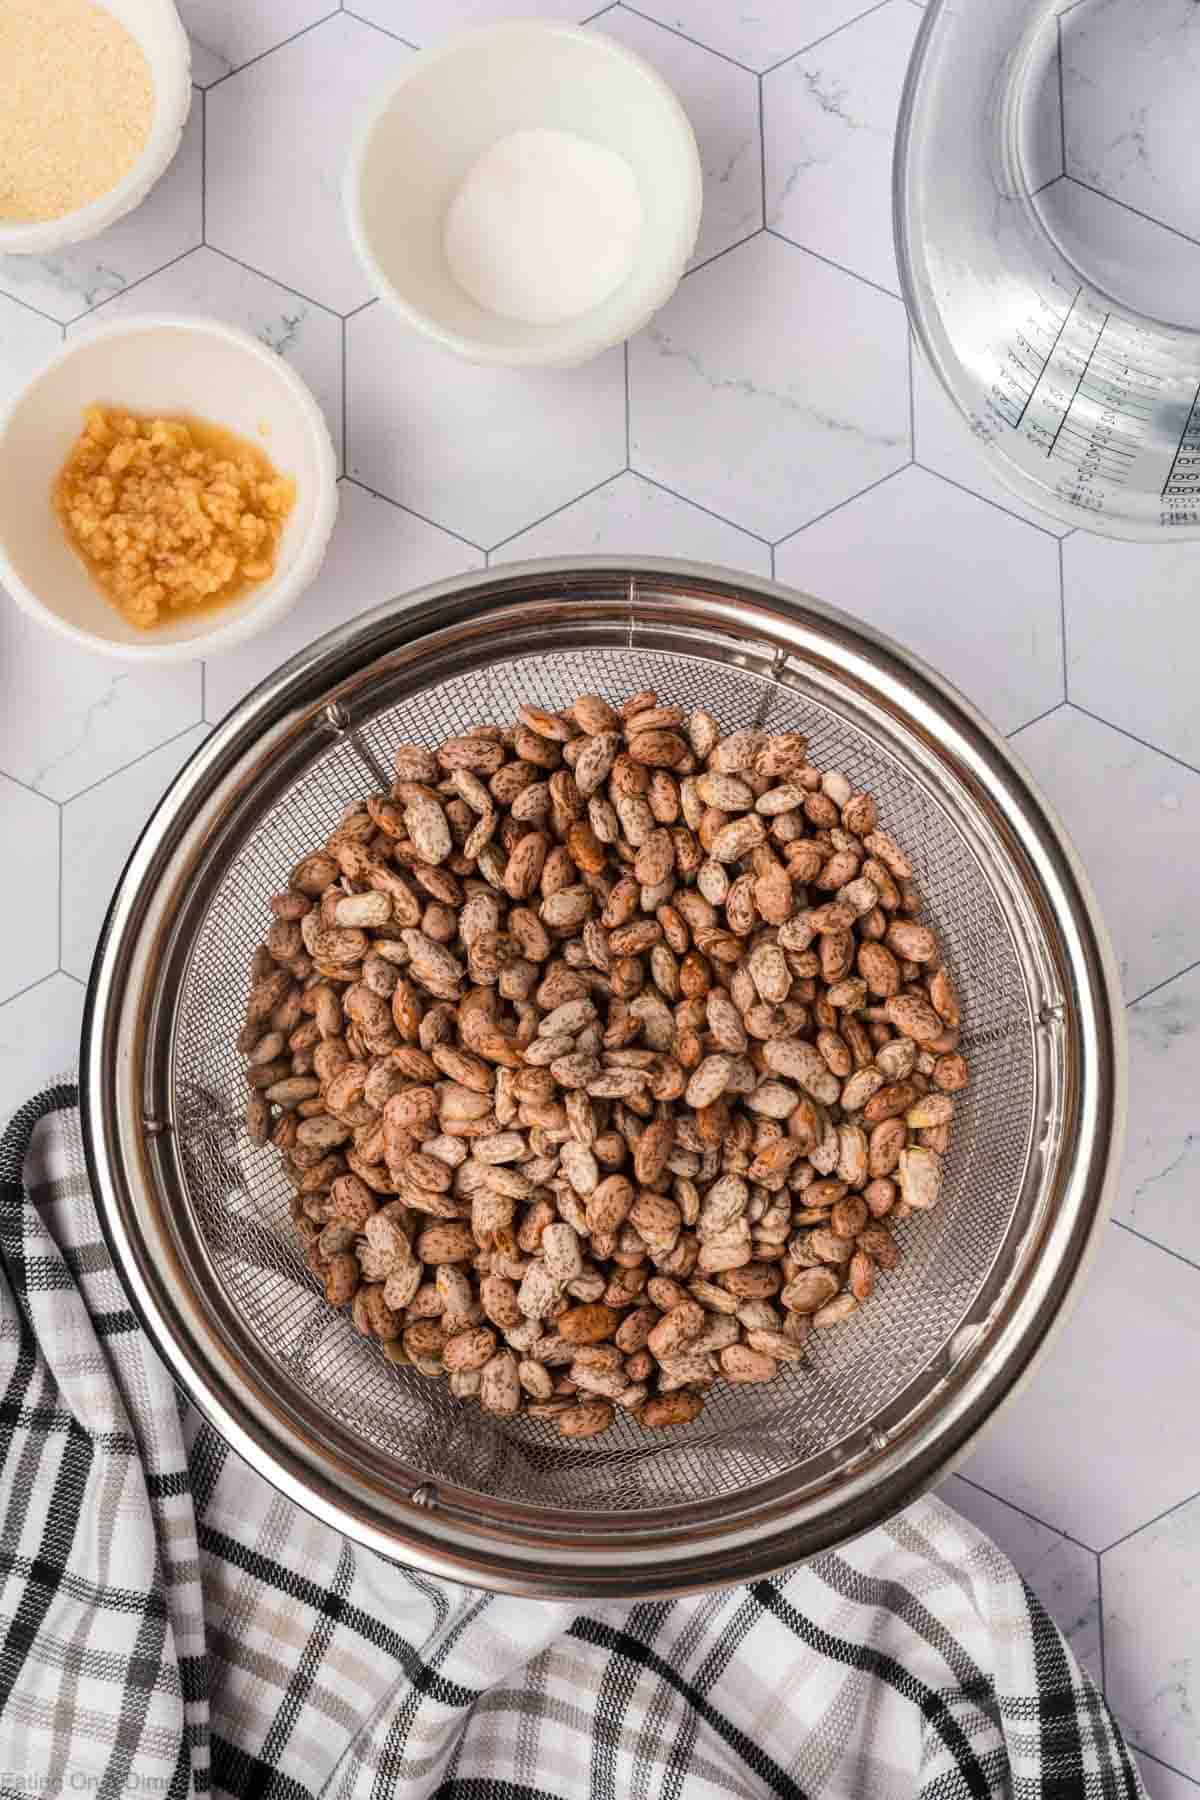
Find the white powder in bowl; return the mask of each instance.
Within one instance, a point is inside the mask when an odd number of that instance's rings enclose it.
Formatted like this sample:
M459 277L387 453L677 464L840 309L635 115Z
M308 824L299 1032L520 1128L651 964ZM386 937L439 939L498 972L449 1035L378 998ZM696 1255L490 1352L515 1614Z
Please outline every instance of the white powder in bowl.
M476 160L447 211L444 229L444 252L454 280L484 311L530 324L554 325L580 316L602 303L625 281L632 267L643 223L643 210L634 171L620 154L574 133L548 128L521 129L497 141Z

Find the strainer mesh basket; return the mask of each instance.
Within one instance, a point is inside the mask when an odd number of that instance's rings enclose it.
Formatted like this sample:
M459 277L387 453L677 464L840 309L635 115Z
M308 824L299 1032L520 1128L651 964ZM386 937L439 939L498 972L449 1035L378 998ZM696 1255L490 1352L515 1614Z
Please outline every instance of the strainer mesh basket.
M508 660L451 676L378 712L332 744L270 807L235 852L196 937L178 996L173 1064L178 1150L190 1203L217 1278L263 1350L316 1406L380 1455L438 1482L526 1507L629 1513L720 1499L802 1468L866 1427L943 1353L1002 1249L1020 1195L1035 1124L1034 1038L1030 999L995 880L944 805L900 760L831 707L748 667L647 647L570 649L540 657L534 643ZM666 700L711 710L726 731L753 725L808 735L812 760L876 795L882 824L910 853L927 912L964 1001L964 1045L973 1078L959 1104L941 1206L899 1226L900 1266L879 1278L873 1299L836 1330L812 1334L805 1357L764 1387L715 1387L699 1420L670 1434L647 1434L623 1412L605 1437L566 1445L545 1421L500 1422L450 1395L446 1384L391 1364L327 1304L303 1260L288 1214L289 1189L276 1151L251 1147L239 1125L246 1096L242 1061L233 1048L244 1006L250 960L269 920L268 902L302 854L325 840L349 801L381 785L400 742L433 744L482 722L509 722L523 700L556 710L584 691L617 700L648 686Z

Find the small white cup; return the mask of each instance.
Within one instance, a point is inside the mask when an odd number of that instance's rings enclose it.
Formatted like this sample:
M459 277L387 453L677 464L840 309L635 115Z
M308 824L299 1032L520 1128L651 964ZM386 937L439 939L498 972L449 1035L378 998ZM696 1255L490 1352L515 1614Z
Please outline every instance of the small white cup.
M77 644L131 661L165 663L212 655L262 631L289 610L320 569L336 516L338 497L335 454L322 412L303 381L282 358L247 334L212 318L143 314L95 327L69 339L0 416L0 583L31 616ZM227 606L176 618L147 632L138 630L99 592L69 544L51 502L52 485L82 426L86 406L105 403L155 417L187 414L224 427L258 445L278 471L295 479L296 499L283 531L273 575Z
M102 5L123 25L140 47L148 65L156 101L150 130L140 157L116 185L89 204L57 218L35 223L0 223L0 253L46 255L94 237L141 203L172 161L177 150L191 104L190 45L172 0L99 0Z
M413 58L376 102L350 154L343 192L351 237L377 292L408 321L445 348L473 362L515 366L574 364L590 358L640 329L673 293L694 247L701 213L702 173L694 132L678 99L657 73L632 51L592 30L537 21L509 21L467 32ZM600 305L578 317L553 325L523 323L484 311L457 285L447 268L443 248L444 215L467 173L482 152L510 132L539 126L577 133L624 156L636 175L644 217L638 253L628 279Z

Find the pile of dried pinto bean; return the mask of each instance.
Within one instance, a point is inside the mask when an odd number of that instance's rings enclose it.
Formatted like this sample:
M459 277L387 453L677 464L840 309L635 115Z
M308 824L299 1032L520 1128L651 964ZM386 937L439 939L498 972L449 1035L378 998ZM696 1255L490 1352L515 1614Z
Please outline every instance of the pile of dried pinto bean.
M895 1226L938 1200L955 1099L967 1081L956 996L920 910L906 853L880 829L874 800L839 773L812 767L801 735L734 731L642 692L616 707L590 694L558 714L523 705L518 722L396 752L393 788L350 805L327 843L297 864L257 957L241 1049L248 1059L250 1139L277 1146L294 1189L292 1216L327 1296L389 1355L496 1413L554 1419L565 1438L605 1431L620 1407L651 1428L694 1420L714 1382L763 1383L803 1354L809 1332L837 1325L865 1303L901 1254Z

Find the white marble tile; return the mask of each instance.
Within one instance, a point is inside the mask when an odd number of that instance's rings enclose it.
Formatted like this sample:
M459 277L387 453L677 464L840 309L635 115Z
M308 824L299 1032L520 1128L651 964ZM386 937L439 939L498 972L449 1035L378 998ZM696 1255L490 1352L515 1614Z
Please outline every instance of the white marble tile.
M771 73L763 81L767 224L791 239L899 294L899 282L892 242L892 153L900 94L921 15L905 0L892 0Z
M625 463L625 369L620 346L574 369L515 370L477 366L447 356L377 303L347 321L348 473L413 510L487 549L617 472Z
M191 41L193 81L204 88L338 9L333 0L255 0L252 6L241 0L178 0L178 9Z
M1194 1782L1188 1777L1164 1765L1156 1759L1135 1748L1131 1751L1150 1800L1200 1800L1200 1781Z
M1200 1435L1193 1430L1196 1368L1200 1366L1200 1272L1112 1224L1106 1225L1072 1311L1023 1389L994 1417L961 1471L966 1477L1088 1546L1099 1550L1200 1488Z
M85 981L95 947L114 889L128 857L147 820L173 778L207 734L208 726L198 725L64 805L62 817L63 898L61 968Z
M85 993L82 984L59 971L18 997L0 1006L0 1125L54 1078L76 1070Z
M1141 1233L1200 1266L1200 1098L1195 1075L1200 1066L1200 969L1176 978L1129 1009L1130 1097L1126 1154L1115 1215Z
M683 105L695 131L702 161L704 182L702 219L692 266L709 258L757 230L763 223L762 168L758 83L752 74L620 5L599 17L595 28L643 57L669 83Z
M1200 918L1193 900L1200 889L1200 777L1073 708L1065 708L1021 732L1012 742L1060 815L1087 869L1113 942L1127 999L1132 999L1185 968L1200 956Z
M271 629L237 649L207 662L204 709L214 723L254 686L292 656L309 647L314 640L362 612L426 584L482 565L482 555L457 539L353 484L341 483L339 514L322 571L292 612Z
M1068 173L1178 230L1200 238L1200 194L1194 176L1195 95L1200 84L1200 12L1192 0L1097 0L1092 4L1072 8L1062 19L1063 73Z
M631 460L633 467L762 536L778 539L905 464L910 453L905 313L899 303L777 238L762 233L686 278L666 308L630 344Z
M341 185L346 152L363 107L411 52L371 26L343 14L335 16L224 81L207 95L207 242L341 313L370 299L371 287L354 253L343 220Z
M1080 1663L1100 1687L1102 1679L1100 1644L1100 1600L1096 1554L955 1475L940 1487L939 1497L970 1521L1005 1553L1066 1637Z
M975 442L968 427L915 341L913 347L913 396L914 452L917 463L1059 537L1065 537L1072 528L1031 506L1011 492L993 472L992 460Z
M1133 310L1155 317L1166 315L1194 330L1200 326L1200 244L1132 212L1128 206L1066 178L1049 186L1038 196L1037 209L1047 229L1073 265L1081 270L1105 292Z
M729 0L638 0L639 11L760 72L833 32L868 10L873 0L768 0L733 5Z
M62 333L60 326L30 311L25 306L0 294L0 409L7 407L34 373L61 343Z
M124 663L62 642L7 600L0 611L0 768L52 799L63 800L118 769L201 718L200 663L162 667Z
M514 17L583 22L596 12L604 0L523 0L515 7L512 0L346 0L345 9L380 26L417 46L435 43L454 31L487 24Z
M6 845L10 874L0 890L0 1000L17 994L53 971L59 961L59 810L53 803L0 775L0 840Z
M1077 533L1064 545L1064 589L1066 605L1068 692L1080 705L1175 756L1200 768L1200 706L1197 699L1196 671L1200 664L1200 545L1181 543L1146 545L1115 542Z
M857 615L901 642L954 682L1006 733L1060 702L1063 693L1057 545L1052 539L973 496L949 487L921 469L909 468L784 542L775 551L778 578Z
M342 325L336 315L209 249L201 247L139 285L132 293L117 296L69 329L73 333L134 312L155 311L209 313L237 325L283 356L305 380L320 404L340 458L342 431Z
M770 546L627 471L592 493L508 541L492 561L531 557L582 555L592 553L682 557L747 570L762 576L770 574Z
M152 273L202 240L202 127L200 98L195 96L175 159L141 206L89 241L46 256L0 256L0 288L65 323Z
M1197 1800L1200 1795L1200 1782L1195 1782L1166 1767L1144 1753L1133 1750L1132 1753L1150 1800Z
M1106 1662L1109 1699L1130 1740L1188 1777L1200 1781L1200 1638L1195 1625L1200 1608L1200 1497L1195 1498L1106 1553L1102 1560Z

